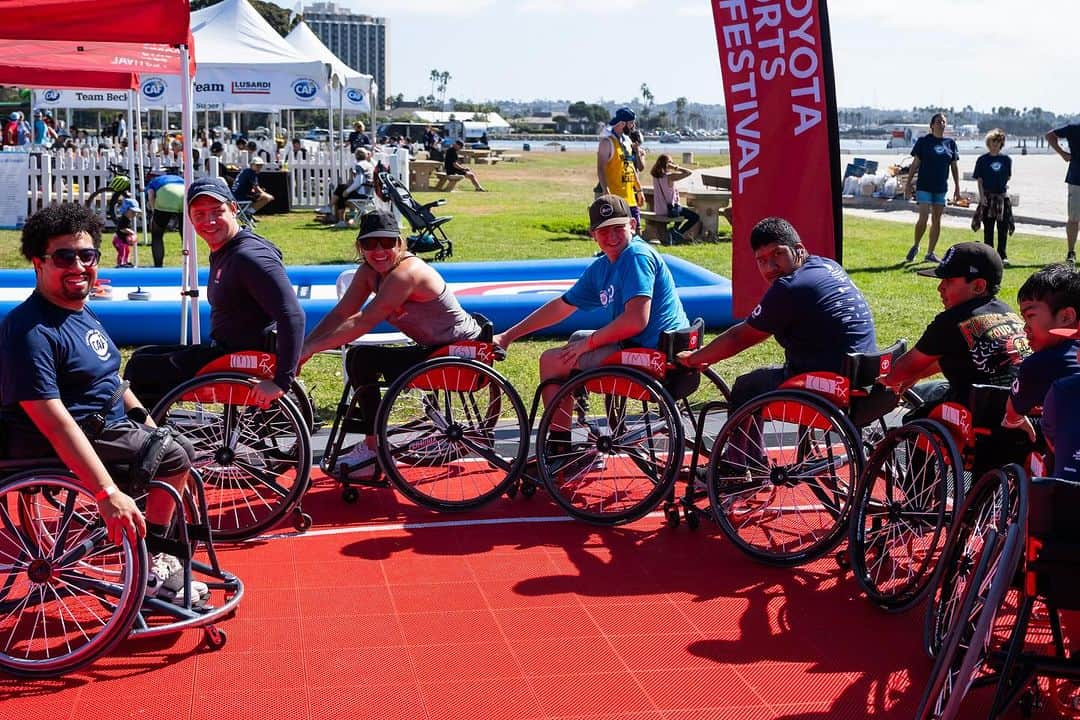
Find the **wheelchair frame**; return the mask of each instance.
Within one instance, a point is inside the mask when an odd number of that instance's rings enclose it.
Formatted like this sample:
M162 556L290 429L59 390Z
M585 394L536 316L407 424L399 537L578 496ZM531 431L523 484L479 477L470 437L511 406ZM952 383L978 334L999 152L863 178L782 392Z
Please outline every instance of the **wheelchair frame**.
M219 540L244 541L276 526L286 515L291 515L294 528L301 532L310 528L313 519L302 510L301 502L310 485L312 461L311 432L315 422L312 402L298 382L265 410L252 405L249 392L260 379L273 379L275 355L260 351L241 351L220 356L199 370L194 377L166 393L150 412L156 424L170 424L192 442L199 454L195 465L202 472L210 500L210 521Z
M67 469L56 465L56 458L0 461L0 571L7 574L0 581L0 670L22 677L52 677L77 670L109 652L127 637L153 637L201 626L207 648L218 649L226 643L226 634L214 623L234 612L245 592L241 579L221 569L205 519L205 500L199 475L193 470L191 485L183 497L170 485L152 480L146 487L167 491L176 508L170 538L150 537L133 542L125 535L119 547L110 544L94 498ZM183 605L145 596L149 563L147 551L172 553L183 562L185 587L190 588L194 570L223 603L217 607L195 608L187 595ZM206 564L193 559L201 543L208 554Z

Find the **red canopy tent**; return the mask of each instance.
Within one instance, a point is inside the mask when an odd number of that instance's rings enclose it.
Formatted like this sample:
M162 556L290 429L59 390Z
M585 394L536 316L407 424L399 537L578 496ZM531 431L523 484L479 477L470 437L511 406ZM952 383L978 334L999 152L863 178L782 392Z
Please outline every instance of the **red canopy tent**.
M189 44L190 28L190 10L188 0L0 0L0 39L88 41L130 43L159 43L175 46Z
M138 74L144 72L179 74L182 78L182 132L185 139L192 136L191 79L194 73L189 0L0 0L0 83L20 86L95 89L138 89ZM183 223L185 262L183 274L183 311L186 316L190 301L192 335L197 342L200 335L198 308L197 257L191 223ZM190 143L185 143L184 185L191 183L193 166ZM187 339L187 322L182 325L182 343Z

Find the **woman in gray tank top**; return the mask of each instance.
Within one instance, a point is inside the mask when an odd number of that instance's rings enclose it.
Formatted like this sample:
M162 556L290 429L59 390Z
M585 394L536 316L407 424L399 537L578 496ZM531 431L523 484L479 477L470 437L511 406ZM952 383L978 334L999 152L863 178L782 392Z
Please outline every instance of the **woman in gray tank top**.
M371 213L362 218L357 239L357 249L362 261L345 294L307 337L301 355L301 365L315 353L347 344L369 332L384 320L415 341L410 345L355 345L348 350L346 357L348 380L360 395L361 416L345 429L364 434L366 440L338 459L338 466L361 467L349 475L354 479L373 473L376 464L365 462L375 456L376 435L373 425L380 398L378 383L380 377L390 382L429 356L435 349L456 341L476 339L482 330L474 318L465 312L438 272L427 263L407 251L395 217L387 213Z

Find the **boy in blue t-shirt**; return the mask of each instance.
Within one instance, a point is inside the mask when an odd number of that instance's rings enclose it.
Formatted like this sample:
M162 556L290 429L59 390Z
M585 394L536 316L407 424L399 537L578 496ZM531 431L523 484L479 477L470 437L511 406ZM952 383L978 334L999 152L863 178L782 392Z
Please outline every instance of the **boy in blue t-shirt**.
M1024 429L1034 442L1036 436L1033 426L1026 416L1040 414L1047 393L1054 382L1061 378L1080 374L1080 363L1077 359L1077 351L1080 346L1077 341L1054 333L1055 329L1075 329L1080 318L1080 274L1065 264L1053 264L1035 273L1024 282L1017 296L1026 336L1033 352L1021 362L1006 405L1006 412L1002 423L1003 427Z
M596 331L579 331L571 335L566 345L545 351L540 358L540 381L565 378L575 369L588 369L598 365L610 354L625 344L656 348L661 333L686 328L689 324L670 271L659 254L636 236L629 206L624 199L611 195L600 195L590 207L590 233L602 252L567 293L550 301L513 326L494 338L494 342L505 349L518 339L562 321L578 310L607 309L612 320ZM549 402L557 390L556 384L548 384L542 389L545 403Z
M1051 386L1043 405L1042 429L1049 449L1053 452L1054 460L1052 476L1080 483L1080 375L1073 375L1056 380ZM1080 327L1051 329L1051 333L1062 338L1076 341L1080 334Z

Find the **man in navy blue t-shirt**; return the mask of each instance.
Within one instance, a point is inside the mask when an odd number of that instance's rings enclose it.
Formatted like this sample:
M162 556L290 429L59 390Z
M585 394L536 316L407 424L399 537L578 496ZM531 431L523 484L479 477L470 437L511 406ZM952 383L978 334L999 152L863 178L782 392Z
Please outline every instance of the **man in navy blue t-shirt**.
M1080 148L1080 124L1075 123L1058 128L1047 133L1045 137L1049 146L1053 148L1068 164L1066 180L1068 187L1067 220L1066 228L1067 242L1067 257L1066 261L1070 264L1075 264L1075 250L1078 232L1080 228L1080 158L1073 154L1071 150ZM1069 151L1064 151L1059 142L1062 138L1069 143Z
M21 458L56 456L95 497L110 539L118 544L123 536L164 535L171 521L173 506L165 491L151 488L144 518L131 498L116 486L105 464L128 464L141 455L152 439L153 423L132 391L121 385L119 375L120 353L86 302L97 278L102 223L93 211L79 204L50 205L29 218L22 231L21 252L34 266L36 287L29 298L10 312L0 324L0 421L5 426L6 457ZM193 452L185 441L165 441L156 477L182 493L187 483ZM158 553L152 565L147 594L158 594L163 587L182 599L183 576L178 559ZM192 600L198 602L207 591L205 584L191 582Z
M771 285L750 317L730 328L699 350L680 353L679 360L689 367L703 367L732 356L773 336L785 351L785 366L761 368L739 377L731 389L731 408L739 407L758 395L774 389L790 376L811 371L840 371L846 353L871 353L877 350L875 328L867 302L841 266L832 260L809 254L793 226L781 218L765 218L752 229L750 239L759 271Z
M906 262L915 261L929 216L930 222L929 244L924 260L928 262L941 262L934 252L940 235L940 219L945 206L948 187L948 178L951 172L954 186L954 202L959 199L960 193L958 164L959 154L956 144L952 139L943 136L948 121L943 113L936 113L930 121L930 133L918 139L910 152L914 159L909 169L905 186L905 197L912 198L911 178L917 174L917 181L914 193L918 208L918 217L914 232L914 243L907 255Z

